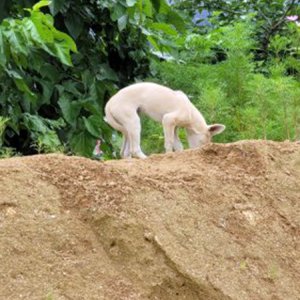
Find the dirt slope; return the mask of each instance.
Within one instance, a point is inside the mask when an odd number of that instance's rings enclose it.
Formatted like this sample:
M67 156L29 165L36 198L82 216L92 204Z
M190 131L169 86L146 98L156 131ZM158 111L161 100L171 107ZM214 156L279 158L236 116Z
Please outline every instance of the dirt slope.
M300 144L256 141L246 141L227 145L211 144L200 150L188 150L181 153L162 155L154 155L145 160L130 160L102 162L60 155L45 155L0 160L0 299L151 299L252 299L280 299L287 300L300 299Z

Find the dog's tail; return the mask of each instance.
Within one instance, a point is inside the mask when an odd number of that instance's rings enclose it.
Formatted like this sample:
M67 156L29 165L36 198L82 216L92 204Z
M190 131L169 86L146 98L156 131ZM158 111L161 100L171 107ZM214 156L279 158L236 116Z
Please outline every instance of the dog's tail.
M125 131L124 130L123 126L115 119L108 106L107 108L106 106L105 111L104 121L110 125L115 129L121 132Z

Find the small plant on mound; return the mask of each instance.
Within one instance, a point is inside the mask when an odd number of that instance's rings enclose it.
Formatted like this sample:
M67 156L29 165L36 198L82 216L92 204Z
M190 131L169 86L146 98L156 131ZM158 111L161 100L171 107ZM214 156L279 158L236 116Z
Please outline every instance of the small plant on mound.
M2 147L3 141L3 135L6 125L9 120L9 118L4 117L0 116L0 147Z
M3 134L5 130L6 125L9 120L9 118L1 117L0 115L0 158L7 158L13 156L14 152L13 149L12 149L8 147L3 147Z

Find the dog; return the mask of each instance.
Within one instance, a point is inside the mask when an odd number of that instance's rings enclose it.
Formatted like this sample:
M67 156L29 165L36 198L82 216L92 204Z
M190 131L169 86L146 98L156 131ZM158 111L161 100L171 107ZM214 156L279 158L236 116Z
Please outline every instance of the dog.
M144 158L148 157L142 151L140 144L141 125L140 121L139 114L144 114L156 121L161 122L163 126L164 136L164 146L166 152L179 151L183 150L183 146L177 134L177 130L180 126L186 129L188 143L190 148L194 148L199 147L210 142L213 136L224 131L225 126L221 124L208 125L202 115L190 101L186 95L181 91L176 91L164 86L155 83L147 82L136 83L122 89L109 99L105 107L105 116L104 120L115 129L123 134L123 142L120 154L122 158L131 158L129 157Z

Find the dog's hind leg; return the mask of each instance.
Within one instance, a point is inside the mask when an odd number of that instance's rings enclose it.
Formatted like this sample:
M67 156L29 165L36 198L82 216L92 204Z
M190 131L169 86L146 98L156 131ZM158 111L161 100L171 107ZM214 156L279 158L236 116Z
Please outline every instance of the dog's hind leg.
M130 154L134 157L141 158L146 158L147 156L143 153L141 149L140 142L141 128L140 119L137 113L135 112L131 117L130 122L125 125L128 134L128 138L130 150Z
M129 158L131 157L130 152L128 134L125 128L122 124L121 116L123 115L118 111L114 110L115 114L119 117L117 118L115 117L109 106L108 105L105 109L106 115L104 119L108 124L109 124L115 129L121 132L123 137L123 141L122 146L120 152L120 156L123 158Z

